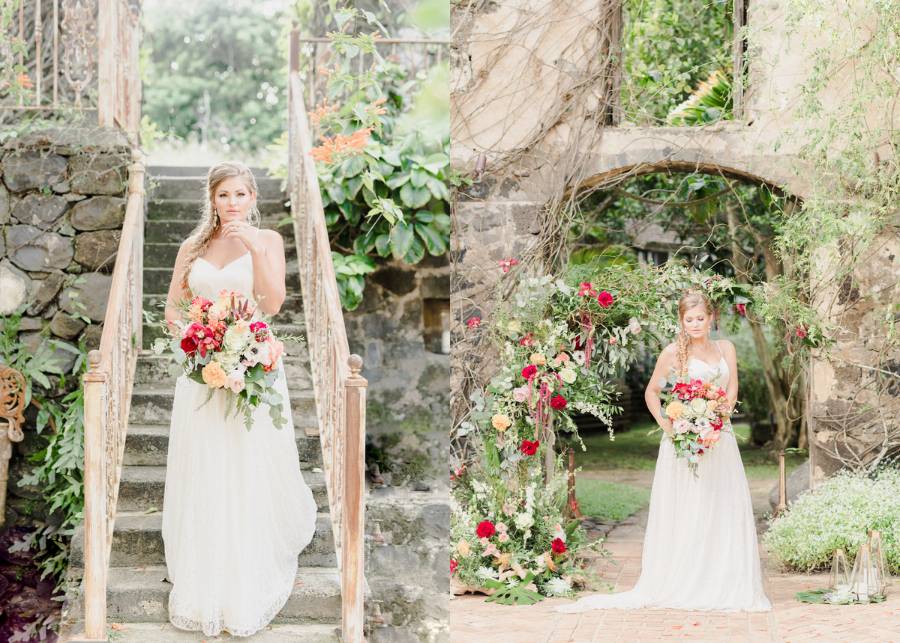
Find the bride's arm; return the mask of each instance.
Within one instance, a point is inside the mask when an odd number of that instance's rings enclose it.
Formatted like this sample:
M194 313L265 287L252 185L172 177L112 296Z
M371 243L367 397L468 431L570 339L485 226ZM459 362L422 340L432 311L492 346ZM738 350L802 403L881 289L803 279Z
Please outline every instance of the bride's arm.
M168 291L165 308L165 318L171 333L177 336L180 331L180 327L184 322L181 313L177 307L178 302L190 297L190 291L182 286L188 251L192 242L190 238L182 243L177 254Z
M729 369L730 377L726 389L726 394L730 409L734 409L738 396L738 391L739 385L735 346L728 340L720 340L724 356Z
M283 240L280 234L273 230L262 230L259 236L259 241L249 249L253 263L254 285L254 295L261 311L269 315L274 315L278 313L286 297L286 287L285 280L286 264L284 252Z
M645 390L645 401L650 412L660 427L667 433L671 435L672 431L672 423L663 413L661 406L660 394L669 373L675 362L676 354L676 347L674 343L666 347L661 353L657 360L656 365Z

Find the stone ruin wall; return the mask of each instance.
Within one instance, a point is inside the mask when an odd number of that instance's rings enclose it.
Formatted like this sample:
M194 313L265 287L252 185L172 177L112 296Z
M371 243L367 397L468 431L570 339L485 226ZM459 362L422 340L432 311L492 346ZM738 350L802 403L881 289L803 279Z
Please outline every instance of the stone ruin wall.
M454 216L452 299L454 342L464 341L466 318L488 314L493 286L501 275L496 262L504 257L519 257L535 244L540 231L543 207L571 174L572 150L585 164L582 184L589 185L637 166L680 169L720 169L736 177L782 186L802 198L809 190L808 171L795 156L800 142L790 134L798 129L799 88L810 67L810 53L819 35L786 31L783 2L771 0L750 3L748 22L758 46L749 58L749 76L744 96L744 119L700 128L644 128L584 126L598 101L597 90L580 86L591 75L604 17L602 3L547 3L536 0L513 0L489 4L473 13L454 9L451 78L452 167L476 179L471 186L461 188ZM859 401L845 398L872 377L873 346L884 333L888 306L897 302L898 240L896 222L874 244L870 262L864 264L833 320L842 328L833 359L813 358L809 415L811 422L811 473L815 482L834 471L837 465L822 446L835 437L834 420ZM897 423L900 403L896 392L887 398L866 400L882 408L884 421ZM837 75L822 93L825 105L838 103L850 84ZM869 441L876 431L871 425L856 440ZM847 360L860 362L861 367L834 367ZM840 28L838 15L821 29ZM839 251L821 261L841 261ZM451 368L458 373L461 365L455 359ZM893 357L895 375L900 356Z

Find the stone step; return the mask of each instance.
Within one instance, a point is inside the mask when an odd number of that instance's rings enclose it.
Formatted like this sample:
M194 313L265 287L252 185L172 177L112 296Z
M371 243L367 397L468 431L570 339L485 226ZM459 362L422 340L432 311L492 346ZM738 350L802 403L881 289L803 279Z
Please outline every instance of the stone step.
M182 166L160 165L153 165L147 167L147 173L157 179L165 177L194 177L198 179L204 179L207 175L210 166L196 165ZM268 176L268 169L260 167L249 167L251 171L257 179Z
M165 484L166 466L123 466L117 506L117 511L124 512L143 512L153 509L162 510ZM308 470L303 472L303 477L313 494L319 510L328 511L327 491L324 476L321 471Z
M202 215L202 202L201 198L181 199L156 199L150 198L147 202L147 220L152 222L161 219L181 219L195 222L199 221ZM258 199L257 206L263 219L271 217L277 220L291 215L289 201L280 196L274 199Z
M180 630L168 623L117 623L113 626L110 640L116 643L196 643L203 640L213 640L199 632L188 632ZM337 643L340 639L338 624L272 624L252 637L253 643ZM78 626L79 631L83 631L83 626ZM231 640L229 636L221 640Z
M164 466L167 462L168 444L170 427L161 425L144 425L132 424L128 426L123 463L127 466ZM322 461L320 441L319 436L309 436L305 428L295 428L295 437L300 459L300 467L305 470L315 467L322 468Z
M116 516L109 566L114 567L134 567L144 565L165 565L165 552L162 534L162 512L157 512L152 514L120 512ZM336 557L329 513L318 513L316 520L316 531L311 542L298 556L299 565L305 567L336 567ZM79 528L71 542L69 565L82 569L84 562L84 544L83 529Z
M118 623L164 623L168 621L167 605L171 584L164 581L167 571L165 566L139 566L135 567L112 567L109 571L107 594L108 621ZM337 570L319 567L301 567L297 573L293 590L285 606L273 620L275 624L337 623L340 619L340 582ZM70 612L76 614L83 613L83 603L80 596L72 602Z
M151 188L150 195L152 199L195 199L200 200L206 196L206 176L199 177L195 176L158 176L152 176L156 185ZM265 176L255 176L259 192L258 199L277 199L282 197L281 180Z
M303 324L303 300L299 289L288 292L280 310L272 319L273 323L286 323ZM162 293L143 293L143 310L147 313L151 313L158 319L164 319L164 310L166 298L166 294Z
M143 293L150 294L167 295L172 277L173 266L161 267L148 267L144 266L142 281ZM300 278L296 268L296 260L292 267L290 263L286 266L285 284L288 291L300 292L301 287Z
M178 255L178 249L182 245L178 243L144 243L144 268L170 268L175 265L175 259ZM285 259L289 260L297 258L297 249L294 244L285 242L284 253Z
M145 243L143 247L143 264L145 269L150 268L173 268L180 245L179 243ZM285 257L289 261L297 257L296 247L293 241L293 237L289 236L285 241Z
M181 368L166 355L140 354L137 362L135 376L135 386L150 385L156 388L167 386L174 387L178 376L182 373ZM311 378L308 366L308 357L305 344L296 351L282 357L282 362L289 389L312 390Z
M170 387L159 389L150 389L142 387L135 387L132 396L129 424L158 425L170 425L174 389ZM311 390L293 389L289 388L293 420L295 428L304 428L317 426L314 395Z
M145 222L144 235L145 243L180 243L189 237L197 224L197 220L173 219L159 219ZM293 225L288 221L283 221L279 218L273 218L261 223L261 228L277 230L282 236L286 247L293 243Z

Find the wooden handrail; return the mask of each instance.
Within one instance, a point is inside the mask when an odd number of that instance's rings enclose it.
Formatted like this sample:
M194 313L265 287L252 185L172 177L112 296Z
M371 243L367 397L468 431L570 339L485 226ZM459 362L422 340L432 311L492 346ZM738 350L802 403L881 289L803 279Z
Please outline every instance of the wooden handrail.
M85 632L80 641L106 641L106 596L109 560L124 453L125 440L137 358L142 342L142 298L144 194L144 163L140 150L134 150L129 175L129 184L125 218L115 263L99 349L89 352L89 367L84 376L84 458L84 611Z
M362 357L350 354L315 164L311 155L312 139L303 98L301 79L294 65L289 78L289 180L292 219L298 255L310 366L315 395L319 433L332 527L341 581L342 611L342 641L356 643L364 640L364 552L363 548L365 483L364 473L366 381L361 375ZM292 33L291 60L297 60L297 30Z

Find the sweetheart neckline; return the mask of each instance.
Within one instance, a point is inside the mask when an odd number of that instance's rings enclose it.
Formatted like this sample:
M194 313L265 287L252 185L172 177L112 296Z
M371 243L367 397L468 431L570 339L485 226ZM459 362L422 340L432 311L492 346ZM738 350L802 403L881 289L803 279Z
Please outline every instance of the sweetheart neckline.
M693 359L700 362L705 365L709 366L711 368L718 368L722 361L726 361L723 355L720 359L718 363L714 365L706 361L692 356L693 357L689 357L689 360ZM727 361L726 366L727 368Z
M219 267L202 257L197 257L198 260L201 260L214 269L218 271L221 271L245 257L250 255L250 252L246 252L233 260Z

